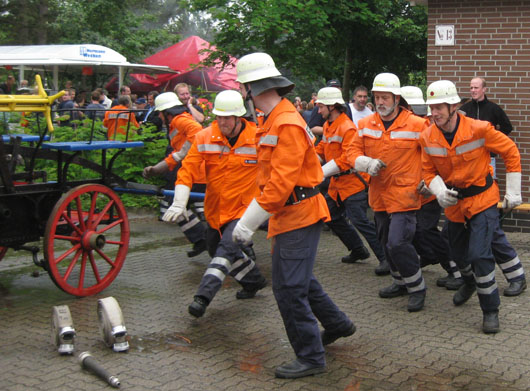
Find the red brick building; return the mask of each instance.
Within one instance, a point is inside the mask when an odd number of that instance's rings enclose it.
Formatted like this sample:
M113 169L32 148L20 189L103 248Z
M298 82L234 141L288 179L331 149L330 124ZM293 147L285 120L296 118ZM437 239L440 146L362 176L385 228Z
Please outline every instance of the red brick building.
M428 5L428 45L427 84L442 79L454 81L461 97L470 97L469 82L475 76L486 78L487 83L487 98L504 108L515 130L509 135L518 145L522 158L522 194L524 203L530 203L530 15L530 0L465 0L423 0L415 2ZM511 217L504 220L503 225L506 231L515 231L530 232L530 215L525 212L513 212ZM505 190L505 171L501 158L497 165L501 196Z

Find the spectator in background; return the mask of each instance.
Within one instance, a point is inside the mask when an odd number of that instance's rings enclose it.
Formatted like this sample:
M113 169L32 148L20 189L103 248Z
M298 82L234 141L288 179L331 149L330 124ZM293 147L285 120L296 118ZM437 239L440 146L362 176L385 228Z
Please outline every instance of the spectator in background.
M366 107L368 102L368 89L364 86L360 85L354 89L353 98L353 103L349 104L352 114L352 120L355 124L357 128L358 125L358 121L363 118L373 113L373 111Z
M183 105L187 107L191 114L193 119L201 124L204 122L205 118L203 109L199 106L193 104L192 97L190 93L190 86L185 83L180 83L175 86L174 91L178 98L182 103Z
M112 102L111 108L119 104L118 99L119 101L119 97L124 96L129 96L131 95L131 91L129 86L123 85L120 89L118 98L114 99ZM132 103L132 100L131 101Z
M108 92L107 90L102 88L98 88L97 90L100 94L100 102L105 108L106 109L110 109L112 104L112 100L108 98Z
M474 77L470 83L471 101L468 102L460 107L460 111L464 112L467 117L487 121L491 123L496 129L507 135L514 129L508 117L502 108L493 102L489 101L486 96L486 80L480 77ZM495 154L492 153L490 165L493 167L493 178L496 179L496 169Z
M86 116L90 119L96 118L102 120L104 117L106 109L104 105L100 103L101 97L100 91L96 90L91 93L91 103L87 105L86 110Z
M147 104L147 100L145 98L141 97L142 98L137 98L135 102L135 109L140 111L135 112L136 120L140 123L142 122L147 112L145 108Z
M302 114L302 116L304 119L306 123L308 123L311 116L312 111L314 107L314 103L311 101L307 104L306 108Z
M155 111L155 102L156 97L160 94L156 91L152 91L148 93L147 98L146 113L141 123L141 124L145 123L154 125L157 127L157 131L162 131L163 123L162 119L159 117L158 112Z
M63 117L65 118L59 121L59 126L70 126L70 121L73 117L73 111L70 109L74 109L75 105L72 96L75 96L75 90L71 89L64 89L65 93L62 97L61 101L57 107L57 113L59 117Z
M8 75L5 83L0 84L0 93L7 94L11 94L15 92L15 80L14 76L10 75Z

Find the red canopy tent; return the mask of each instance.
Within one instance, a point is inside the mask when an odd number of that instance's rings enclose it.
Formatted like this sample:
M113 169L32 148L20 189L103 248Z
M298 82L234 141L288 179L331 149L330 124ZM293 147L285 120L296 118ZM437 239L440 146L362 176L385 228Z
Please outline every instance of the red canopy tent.
M209 91L220 91L228 89L238 89L238 83L235 82L236 76L235 66L237 59L231 57L232 64L227 66L223 69L220 63L212 67L205 67L200 64L209 54L201 51L205 49L216 50L215 46L212 45L198 36L191 36L143 60L146 64L153 65L165 65L181 73L177 74L162 74L151 76L147 74L131 74L130 77L133 80L130 86L134 92L147 92L152 90L165 91L172 91L176 84L183 82L195 87L200 87L204 90Z

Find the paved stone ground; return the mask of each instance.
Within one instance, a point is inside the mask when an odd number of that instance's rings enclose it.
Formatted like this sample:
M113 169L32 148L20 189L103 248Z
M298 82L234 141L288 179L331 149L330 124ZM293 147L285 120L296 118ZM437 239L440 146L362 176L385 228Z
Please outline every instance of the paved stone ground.
M75 357L59 355L52 342L50 325L52 306L65 304L69 306L77 333L76 353L88 350L111 372L119 376L124 390L302 390L306 391L337 390L351 391L372 390L432 390L503 391L528 390L530 386L530 365L528 359L530 340L530 305L527 292L516 298L503 298L500 316L502 331L490 337L481 332L481 314L476 296L460 308L452 306L452 292L435 286L435 279L445 274L439 266L430 266L423 271L429 288L425 310L411 314L406 311L407 298L379 299L377 291L390 283L390 277L376 277L373 272L376 262L374 257L354 265L341 264L340 259L347 251L329 231L322 234L315 273L328 293L356 324L358 330L352 337L341 339L326 348L327 373L296 380L275 379L273 372L275 367L294 358L269 285L252 300L239 301L234 298L238 285L229 277L202 319L194 319L186 311L209 260L205 253L191 260L186 257L187 244L174 227L145 216L132 220L131 249L121 273L109 288L94 297L76 298L59 291L44 271L37 277L32 276L38 268L32 265L29 253L9 253L0 265L0 390L101 390L109 386L80 368ZM99 333L96 309L97 298L116 297L124 315L131 347L128 353L115 353L104 345ZM270 277L270 245L263 232L257 232L255 246L259 265L265 276ZM507 234L529 271L530 245L526 234ZM496 273L501 291L507 285L501 274Z

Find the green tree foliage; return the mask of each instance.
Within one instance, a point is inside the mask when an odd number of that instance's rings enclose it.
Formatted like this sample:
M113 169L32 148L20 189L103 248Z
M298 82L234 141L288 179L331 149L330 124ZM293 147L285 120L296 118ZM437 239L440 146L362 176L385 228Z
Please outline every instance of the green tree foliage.
M257 51L264 51L270 54L287 75L292 72L293 77L306 83L316 80L339 78L343 80L345 98L356 84L370 85L375 75L380 72L389 71L396 73L404 83L409 82L409 75L426 71L426 39L427 17L425 7L411 7L408 1L402 0L246 0L187 0L192 10L208 11L217 22L215 44L226 52L238 56Z

